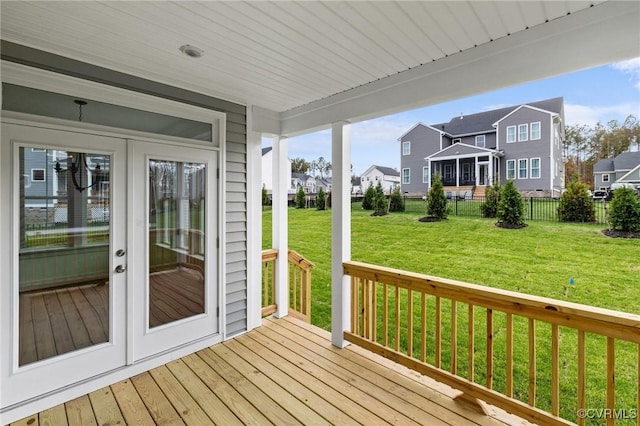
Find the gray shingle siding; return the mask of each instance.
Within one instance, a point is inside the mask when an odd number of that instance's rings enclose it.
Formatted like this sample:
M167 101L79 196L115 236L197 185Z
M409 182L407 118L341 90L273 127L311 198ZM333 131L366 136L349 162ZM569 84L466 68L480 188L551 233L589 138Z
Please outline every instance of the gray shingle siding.
M426 194L428 189L426 183L423 183L423 167L428 165L424 158L437 152L440 150L440 132L424 125L418 124L415 128L400 138L400 146L401 166L400 170L401 184L401 191L413 194ZM402 155L402 143L407 141L411 142L411 151L410 155ZM405 184L402 182L403 176L403 171L406 167L410 169L410 184Z
M247 239L246 226L247 203L246 198L246 106L133 76L2 40L0 50L2 59L134 91L226 113L226 156L225 160L226 174L225 203L226 221L225 228L227 262L226 266L225 291L227 300L225 324L227 336L234 335L247 329L247 316L246 243Z

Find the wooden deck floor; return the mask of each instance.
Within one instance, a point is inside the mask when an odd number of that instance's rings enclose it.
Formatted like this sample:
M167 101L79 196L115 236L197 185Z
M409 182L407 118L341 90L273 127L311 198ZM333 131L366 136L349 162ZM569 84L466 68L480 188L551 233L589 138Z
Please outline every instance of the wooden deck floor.
M277 320L265 319L264 326L238 337L24 419L13 425L114 425L119 424L206 425L265 424L285 425L363 424L430 425L483 425L528 424L520 419L495 409L495 417L488 417L451 398L455 391L407 369L353 345L345 349L337 349L330 344L329 335L323 330L291 318Z

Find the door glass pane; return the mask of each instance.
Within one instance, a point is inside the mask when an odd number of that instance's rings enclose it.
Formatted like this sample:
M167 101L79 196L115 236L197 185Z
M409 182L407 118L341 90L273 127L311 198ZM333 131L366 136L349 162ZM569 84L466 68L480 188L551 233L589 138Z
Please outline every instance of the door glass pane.
M149 328L204 313L205 266L205 219L206 169L205 164L179 162L159 160L149 160L149 267Z
M20 147L19 152L19 242L19 364L23 365L100 343L109 342L109 262L110 240L110 195L109 188L111 164L110 156L80 152L73 152L35 147Z

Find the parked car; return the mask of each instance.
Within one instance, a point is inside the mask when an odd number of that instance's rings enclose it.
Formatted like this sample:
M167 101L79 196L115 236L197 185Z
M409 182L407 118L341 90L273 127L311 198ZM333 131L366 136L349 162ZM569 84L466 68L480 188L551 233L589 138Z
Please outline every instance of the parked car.
M612 191L602 190L594 190L592 196L593 200L604 200L608 201L611 200L613 194Z

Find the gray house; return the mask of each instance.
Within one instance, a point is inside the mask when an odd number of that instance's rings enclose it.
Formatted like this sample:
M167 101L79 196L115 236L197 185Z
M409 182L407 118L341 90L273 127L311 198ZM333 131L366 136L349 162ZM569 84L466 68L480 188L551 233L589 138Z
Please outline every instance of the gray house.
M640 188L640 152L624 152L614 158L608 158L598 161L594 166L594 189L605 190L610 189L613 183L617 183L631 185L636 188Z
M562 141L564 137L564 110L562 97L545 100L453 118L449 122L429 125L418 123L399 138L401 159L401 191L415 195L424 195L430 187L432 178L436 173L441 176L447 192L456 195L467 195L482 196L486 187L497 181L504 182L512 179L523 194L529 196L558 196L564 186L564 162L562 156Z

